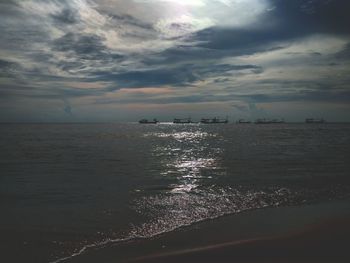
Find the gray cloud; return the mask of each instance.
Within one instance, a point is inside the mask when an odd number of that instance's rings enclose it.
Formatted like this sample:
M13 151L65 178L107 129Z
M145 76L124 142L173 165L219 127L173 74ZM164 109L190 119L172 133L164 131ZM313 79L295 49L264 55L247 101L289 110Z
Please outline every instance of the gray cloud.
M115 103L125 104L134 102L154 104L225 102L236 100L244 101L235 109L253 111L249 107L241 105L290 101L322 101L330 103L349 103L350 33L350 17L347 13L350 7L349 1L342 0L286 1L281 0L251 1L259 12L253 15L242 11L253 9L244 3L233 6L209 1L205 7L183 7L184 13L176 14L173 4L156 1L119 1L112 4L109 0L82 1L53 1L30 0L26 1L0 1L0 91L3 100L16 100L16 98L58 100L68 101L89 98L102 104ZM118 98L120 89L157 88L161 89L167 86L173 93L160 96L130 94ZM64 113L71 115L71 105L65 102ZM236 9L243 12L234 15L230 14ZM223 17L216 23L218 15ZM260 6L263 2L268 4Z
M0 77L7 77L14 76L16 72L17 72L20 67L17 63L9 61L3 60L0 59Z
M63 100L64 102L64 109L63 109L65 113L71 116L72 116L72 107L68 100Z
M75 34L70 32L59 38L53 41L52 45L54 50L62 52L74 52L77 57L81 59L103 59L107 54L106 48L101 38L95 35L91 35Z
M98 75L97 79L101 81L115 81L119 84L116 89L124 87L134 88L141 87L154 87L166 85L185 86L197 81L204 80L208 78L227 76L231 76L243 70L248 70L253 74L261 73L262 69L255 65L240 65L222 64L210 66L208 65L188 64L184 64L176 67L162 68L140 71L130 71L118 74L107 72L98 72L93 74Z
M53 14L51 15L53 19L57 21L58 24L62 23L65 24L73 24L77 23L80 19L79 14L76 10L68 8L65 8L57 14Z
M336 53L335 56L336 59L345 60L350 60L350 43L346 43L348 44L344 47L344 49Z

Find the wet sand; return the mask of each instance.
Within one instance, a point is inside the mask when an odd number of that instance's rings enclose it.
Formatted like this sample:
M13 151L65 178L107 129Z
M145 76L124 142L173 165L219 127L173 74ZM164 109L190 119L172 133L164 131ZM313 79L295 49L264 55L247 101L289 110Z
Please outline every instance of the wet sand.
M265 262L274 263L318 263L328 262L341 263L350 262L350 198L332 201L317 204L289 207L271 208L249 211L197 224L190 227L155 237L151 239L141 239L123 243L117 243L101 248L91 249L76 257L68 259L64 263L154 263L162 262L207 263L224 263L228 262L249 263Z
M185 262L192 263L229 263L233 262L246 263L264 262L277 263L320 263L318 262L341 263L350 262L350 217L324 222L320 224L311 226L298 232L284 236L263 238L248 240L231 242L193 249L179 251L166 254L157 254L133 260L127 262L134 263L158 263L162 262L175 263Z

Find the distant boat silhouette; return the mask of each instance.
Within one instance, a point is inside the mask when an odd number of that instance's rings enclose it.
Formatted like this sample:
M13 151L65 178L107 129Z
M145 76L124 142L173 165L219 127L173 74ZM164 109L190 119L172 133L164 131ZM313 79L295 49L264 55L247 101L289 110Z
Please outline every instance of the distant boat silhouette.
M283 119L275 119L271 120L271 124L272 123L276 124L285 123L285 120Z
M228 123L228 119L226 116L226 119L222 119L215 117L213 118L202 118L200 122L204 124L224 124Z
M256 124L270 124L273 122L271 120L263 118L260 118L256 120L255 123Z
M269 119L261 118L259 120L258 118L255 122L255 124L278 124L285 123L285 120L283 119L271 119L273 120Z
M243 119L240 119L235 123L240 124L250 124L251 122L251 121Z
M326 121L322 118L320 119L308 118L306 120L305 118L305 123L323 123Z
M193 123L191 119L192 118L181 118L183 119L179 118L174 118L173 123L176 124L186 124Z
M155 118L151 121L150 121L146 119L142 119L138 122L141 124L156 124L160 122Z

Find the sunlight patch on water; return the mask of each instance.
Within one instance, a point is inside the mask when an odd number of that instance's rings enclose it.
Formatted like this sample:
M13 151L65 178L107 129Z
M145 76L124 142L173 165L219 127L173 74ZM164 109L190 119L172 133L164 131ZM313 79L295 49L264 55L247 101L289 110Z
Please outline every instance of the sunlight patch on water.
M212 137L216 137L216 135L214 134L210 134L206 132L203 132L199 130L192 132L169 132L171 133L162 132L148 133L143 136L146 137L150 137L167 138L171 138L176 140L180 142L190 141L191 142L197 141L208 137L210 136Z
M285 188L274 188L262 190L235 189L228 187L225 188L213 187L206 188L205 191L197 189L190 189L193 191L183 191L183 188L192 187L189 185L179 185L179 188L174 188L174 190L166 193L160 193L155 195L142 197L135 202L135 210L139 213L144 215L146 210L149 217L149 221L141 226L134 226L133 232L138 235L145 236L151 236L157 233L169 231L198 222L219 217L224 215L241 212L247 210L291 204L297 201L296 194Z
M192 191L198 187L198 184L193 183L195 182L195 181L191 183L183 184L182 185L180 184L175 186L171 191L173 193L179 193L190 192Z
M172 179L176 178L178 183L174 184L173 180L169 186L167 187L171 193L186 193L196 191L203 183L203 181L211 178L218 174L222 174L223 167L221 167L219 161L223 152L223 150L213 145L210 148L206 142L210 138L216 137L216 135L200 131L202 130L191 130L193 131L177 132L171 131L167 133L152 133L148 135L166 139L165 144L154 148L153 155L160 159L162 166L160 173L164 178Z

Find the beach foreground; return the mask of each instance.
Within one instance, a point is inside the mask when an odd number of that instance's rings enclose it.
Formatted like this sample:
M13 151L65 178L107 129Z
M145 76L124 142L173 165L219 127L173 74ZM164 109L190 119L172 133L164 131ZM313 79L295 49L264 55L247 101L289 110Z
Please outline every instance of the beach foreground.
M196 249L184 250L166 254L157 254L127 262L134 263L150 263L167 262L172 263L187 262L192 263L196 262L207 263L220 263L238 262L243 263L261 262L310 263L327 262L331 263L338 262L350 262L349 243L350 245L350 218L334 220L315 225L296 233L285 236L230 242Z
M336 200L309 205L262 209L240 213L200 223L190 227L171 232L149 239L139 239L128 242L111 244L102 248L90 249L79 255L63 262L69 263L93 263L97 262L110 263L156 263L160 262L211 263L224 263L228 262L249 263L261 262L278 263L341 263L350 262L350 255L348 251L350 240L350 200L348 198L341 200Z

